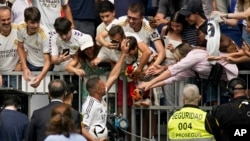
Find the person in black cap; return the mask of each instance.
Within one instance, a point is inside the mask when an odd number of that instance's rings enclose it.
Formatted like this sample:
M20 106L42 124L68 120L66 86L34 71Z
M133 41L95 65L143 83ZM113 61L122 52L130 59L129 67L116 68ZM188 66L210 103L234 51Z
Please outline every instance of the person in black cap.
M237 129L247 127L247 125L249 129L250 121L250 100L247 96L246 91L246 84L244 80L240 78L233 78L228 82L227 87L228 94L231 98L230 102L220 105L213 109L212 113L218 121L223 131L223 134L225 141L235 140L234 134L236 130Z
M189 25L187 25L183 32L183 40L188 43L193 45L196 46L198 45L197 39L197 35L196 31L198 30L202 30L202 32L207 34L207 19L204 13L201 0L189 0L181 9L179 12L186 17L186 21L187 21Z

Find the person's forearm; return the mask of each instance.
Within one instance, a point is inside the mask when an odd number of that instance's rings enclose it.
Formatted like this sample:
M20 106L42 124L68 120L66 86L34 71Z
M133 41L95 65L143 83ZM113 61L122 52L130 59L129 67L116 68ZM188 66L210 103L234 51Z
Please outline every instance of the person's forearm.
M148 48L148 50L144 50L146 51L142 52L142 56L141 56L139 65L137 69L142 71L144 67L148 62L149 58L151 54L151 52Z
M43 68L40 74L39 75L41 81L46 75L49 70L49 69L51 65L50 58L50 56L46 56L46 57Z
M96 39L102 46L107 47L108 47L108 42L104 39L106 38L106 34L108 34L107 31L103 31L97 35L96 38Z
M71 10L69 5L68 4L64 6L63 5L63 10L66 18L71 21L72 25L72 28L75 28L72 14Z
M250 12L250 9L249 8L243 12L242 12L228 13L227 16L227 18L232 19L237 19L241 20L242 19L246 19L249 15L250 17L250 13L247 12Z
M112 85L114 82L118 77L121 71L122 66L125 58L126 56L125 52L124 54L123 52L120 56L118 61L113 68L109 75L108 79L106 83L107 90L109 90Z
M170 77L171 75L170 71L168 70L165 71L161 73L163 74L161 74L150 81L150 83L154 85L155 84L164 80Z
M19 58L22 64L22 70L24 70L28 68L26 62L26 57L23 45L18 45L17 51L18 51Z
M158 82L152 85L150 88L160 87L161 86L166 85L164 80L159 82Z
M166 52L164 48L162 42L161 44L161 40L158 40L154 42L158 55L154 63L154 64L159 65L162 63L166 56Z

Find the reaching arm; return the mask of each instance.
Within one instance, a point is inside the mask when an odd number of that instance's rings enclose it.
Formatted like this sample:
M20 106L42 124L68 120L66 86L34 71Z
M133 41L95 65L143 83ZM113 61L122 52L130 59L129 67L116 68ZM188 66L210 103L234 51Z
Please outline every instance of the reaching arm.
M114 67L109 75L108 80L106 82L106 87L108 91L114 82L118 77L121 71L122 66L125 58L128 51L128 46L126 46L127 44L127 39L124 39L121 44L121 48L122 52L117 63L116 63Z
M155 40L154 43L155 46L157 51L158 55L154 63L156 65L157 65L161 64L163 60L164 60L166 56L166 52L161 41L162 40Z
M65 69L67 71L70 73L73 73L81 77L87 74L86 73L83 69L79 68L80 65L79 62L80 61L77 55L75 54L73 57L73 58L67 65Z
M99 33L96 37L96 39L99 43L105 47L109 47L109 42L105 41L105 39L108 35L108 31L107 30L103 30L103 31Z
M141 51L142 55L140 59L140 62L138 68L135 70L140 72L142 71L144 66L146 65L151 54L151 51L146 43L142 41L143 42L138 43L139 50Z
M70 20L72 24L71 28L74 29L75 27L72 15L71 9L69 5L68 4L63 6L62 7L66 18Z

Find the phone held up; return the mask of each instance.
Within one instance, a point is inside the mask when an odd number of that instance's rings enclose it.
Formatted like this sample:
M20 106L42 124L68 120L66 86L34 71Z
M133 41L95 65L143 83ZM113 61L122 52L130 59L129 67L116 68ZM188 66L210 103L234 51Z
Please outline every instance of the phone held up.
M68 55L69 55L70 49L63 49L63 54L67 53L65 54Z

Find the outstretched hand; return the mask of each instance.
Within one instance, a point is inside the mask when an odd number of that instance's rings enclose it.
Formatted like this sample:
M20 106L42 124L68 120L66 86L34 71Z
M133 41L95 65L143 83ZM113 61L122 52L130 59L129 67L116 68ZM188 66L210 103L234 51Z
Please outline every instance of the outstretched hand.
M139 89L144 89L144 91L146 91L150 89L152 85L150 82L151 81L147 82L143 82L141 83L137 86L138 88Z
M152 66L147 69L146 74L147 75L156 75L164 71L165 67L164 69L164 66L153 64Z

